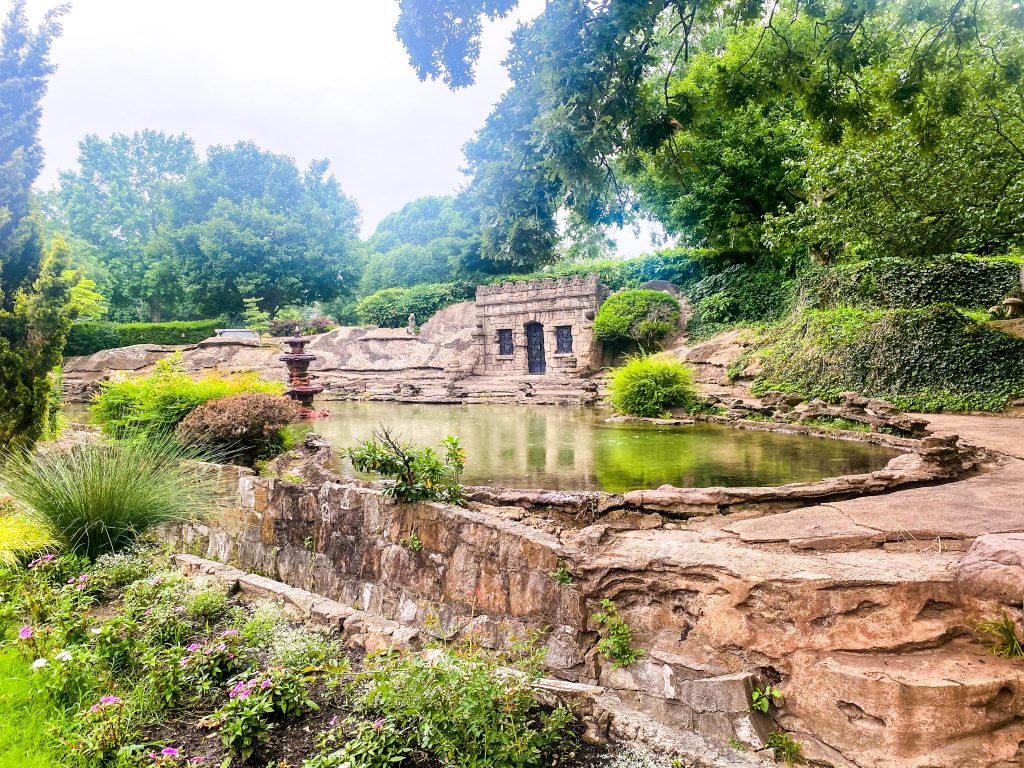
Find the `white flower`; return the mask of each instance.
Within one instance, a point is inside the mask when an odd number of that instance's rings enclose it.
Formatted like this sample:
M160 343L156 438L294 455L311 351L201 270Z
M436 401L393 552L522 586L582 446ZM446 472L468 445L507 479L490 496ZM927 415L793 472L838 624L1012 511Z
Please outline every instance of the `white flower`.
M101 633L101 629L97 627L93 627L95 628L91 628L90 632L95 635L99 635Z
M32 664L33 668L37 669L41 668L47 664L46 658L37 658Z
M55 659L62 661L70 661L72 658L71 654L66 650L60 652L55 655Z

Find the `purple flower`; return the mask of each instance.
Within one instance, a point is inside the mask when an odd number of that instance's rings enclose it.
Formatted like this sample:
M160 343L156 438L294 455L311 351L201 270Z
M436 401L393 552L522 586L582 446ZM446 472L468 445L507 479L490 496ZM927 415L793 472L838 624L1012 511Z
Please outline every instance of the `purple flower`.
M225 651L227 646L223 643L219 643L215 648L219 651Z
M379 718L372 723L372 726L375 731L379 731L382 728L386 721L385 718Z
M188 646L186 650L190 652L193 652L200 649L201 646L197 643L193 643Z
M206 756L195 756L191 758L190 758L188 762L193 764L201 762L206 760Z
M179 660L179 666L183 668L187 666L189 662L188 658L186 657Z
M35 633L33 628L29 625L26 624L21 627L19 631L18 636L20 640L28 640L33 638Z
M233 636L237 636L239 633L239 629L227 629L222 634L223 637Z
M328 727L330 728L334 728L337 724L338 720L338 716L336 715L332 717L328 723Z
M67 580L68 585L69 584L71 584L75 583L75 579L76 578L72 577Z
M265 689L268 687L272 684L270 679L266 679L261 682L260 687L261 689Z
M100 700L100 704L119 704L122 700L116 696L103 696Z
M242 699L247 698L250 694L252 692L247 689L243 689L242 691L238 692L237 697L237 698Z
M160 584L162 581L161 577L157 576L154 577L148 581L148 584L155 586Z
M171 747L167 747L162 750L160 754L163 755L173 757L179 757L179 750L175 748Z
M51 561L56 557L52 554L47 554L33 560L29 563L27 567L31 569L43 563Z
M77 577L77 581L82 583L86 582L89 578L87 574L82 574Z

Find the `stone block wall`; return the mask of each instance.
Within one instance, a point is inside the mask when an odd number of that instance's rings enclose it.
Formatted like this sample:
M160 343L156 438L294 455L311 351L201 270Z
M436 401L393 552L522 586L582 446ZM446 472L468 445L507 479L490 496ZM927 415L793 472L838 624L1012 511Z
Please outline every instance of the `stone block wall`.
M221 513L210 527L193 526L179 533L181 546L277 579L438 639L473 638L485 647L504 648L536 632L547 649L546 668L564 680L604 686L658 721L726 741L734 736L757 746L767 736L769 721L749 708L751 690L770 682L783 690L786 704L776 717L816 759L836 765L882 768L1003 768L1024 755L1024 691L1024 669L1012 661L990 657L970 636L980 618L999 614L1000 606L961 589L953 570L957 554L880 556L875 550L814 558L792 552L745 548L680 530L615 530L599 523L579 530L542 529L503 515L430 503L400 504L375 490L325 477L304 485L273 478L242 475L235 513ZM620 669L597 652L601 629L591 618L603 598L613 600L643 653L635 663ZM572 577L566 585L550 575L563 566Z
M479 286L476 293L477 337L481 373L527 374L528 370L526 324L539 323L543 326L544 354L547 372L574 375L586 374L600 367L601 359L600 347L593 336L593 318L609 291L601 283L597 274L576 276ZM556 328L561 326L571 328L573 349L571 353L557 353ZM513 347L512 355L500 355L498 330L511 330Z

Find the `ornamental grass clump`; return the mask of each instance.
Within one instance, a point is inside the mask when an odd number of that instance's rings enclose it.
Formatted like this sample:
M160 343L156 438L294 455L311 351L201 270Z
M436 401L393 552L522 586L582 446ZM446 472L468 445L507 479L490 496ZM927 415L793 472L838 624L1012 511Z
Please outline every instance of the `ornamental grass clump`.
M167 523L181 523L195 519L212 506L216 491L215 478L196 462L204 457L197 448L184 445L164 436L144 441L85 445L43 455L23 451L6 454L0 466L0 483L28 519L47 531L60 547L93 560L106 553L124 549L153 527Z
M619 413L644 417L662 417L672 408L696 409L696 400L692 372L687 365L666 352L654 355L629 357L622 367L612 371L609 382L612 405Z

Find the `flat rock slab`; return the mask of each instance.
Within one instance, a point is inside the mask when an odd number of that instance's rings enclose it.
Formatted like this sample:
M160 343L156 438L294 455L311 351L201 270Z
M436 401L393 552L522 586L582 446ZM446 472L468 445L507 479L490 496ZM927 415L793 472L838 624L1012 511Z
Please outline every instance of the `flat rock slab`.
M929 427L935 434L942 435L956 434L968 442L1024 460L1024 419L995 416L987 416L952 414L928 414L923 417L929 422Z
M726 524L722 529L738 536L745 543L791 542L795 548L832 549L872 545L880 541L923 541L947 539L969 540L986 534L1024 531L1024 506L1020 492L1024 485L1024 461L1013 461L1006 465L969 479L935 486L909 489L880 496L871 496L809 507L759 518Z

